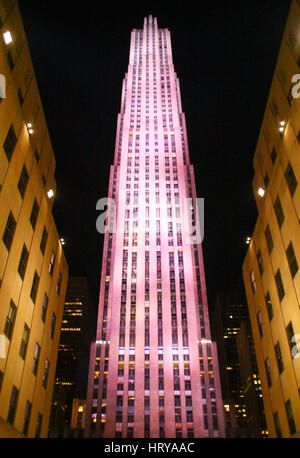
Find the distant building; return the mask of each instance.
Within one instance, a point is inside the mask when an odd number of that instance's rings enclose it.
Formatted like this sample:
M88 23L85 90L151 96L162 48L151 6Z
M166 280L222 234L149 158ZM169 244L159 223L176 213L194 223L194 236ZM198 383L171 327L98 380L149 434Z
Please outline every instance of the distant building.
M300 274L299 270L300 254L300 188L299 184L300 180L300 105L298 85L300 70L300 2L292 0L272 83L253 161L255 173L253 183L253 189L259 214L253 234L249 239L249 247L243 266L244 281L252 326L254 341L268 429L270 437L300 437L300 360L298 351L300 332Z
M59 437L72 436L74 432L70 429L73 399L76 398L85 399L87 387L89 359L89 352L90 344L95 335L96 325L96 309L94 306L87 279L83 277L70 277L68 284L64 309L61 332L57 365L55 379L49 437Z
M236 337L237 351L239 363L241 385L246 411L246 427L248 436L253 437L268 437L261 387L261 383L259 378L255 351L250 320L251 319L246 319L240 322L240 329Z
M251 400L256 402L250 406L247 401L250 399L249 388L252 395L252 385L259 390L260 384L255 364L255 356L253 347L251 344L251 332L248 313L247 306L242 303L242 299L240 293L222 293L217 296L212 315L212 332L218 346L220 373L226 423L226 433L227 437L261 437L266 435L265 427L261 424L260 417L263 416L263 407L261 402L260 391L255 390L255 395ZM251 379L251 384L249 381L249 376Z
M19 9L16 1L0 0L0 71L1 77L0 102L0 289L0 437L47 437L53 387L59 339L68 274L68 267L52 214L52 208L55 191L55 160L32 63Z

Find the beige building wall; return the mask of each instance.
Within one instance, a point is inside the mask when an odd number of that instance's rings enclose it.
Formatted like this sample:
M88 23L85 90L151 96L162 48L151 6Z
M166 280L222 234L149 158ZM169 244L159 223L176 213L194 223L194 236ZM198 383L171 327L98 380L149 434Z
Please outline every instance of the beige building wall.
M0 431L0 437L20 436L35 437L47 437L50 410L64 302L68 276L68 268L60 240L51 211L54 197L49 197L47 193L51 190L55 193L55 160L27 43L17 2L0 0L0 73L6 78L6 97L0 99L0 346ZM21 345L25 324L29 331L29 338ZM44 249L41 244L44 228L48 233ZM16 224L8 226L10 211ZM14 410L12 400L13 389L17 395ZM42 316L46 295L48 300L46 313ZM40 348L38 360L34 363L38 343ZM52 272L48 271L54 254L55 258ZM33 133L29 131L28 123L32 124ZM38 204L33 212L34 200ZM28 253L24 255L24 243ZM34 288L34 276L37 281ZM25 165L28 179L24 172Z
M292 81L293 75L300 74L300 2L293 0L291 6L270 91L254 158L254 171L253 190L257 204L259 214L243 267L243 273L253 332L268 428L270 437L300 437L300 401L299 397L300 379L300 354L297 350L297 341L300 341L300 313L299 309L300 293L300 225L300 99L293 96L292 89L297 90L296 83Z

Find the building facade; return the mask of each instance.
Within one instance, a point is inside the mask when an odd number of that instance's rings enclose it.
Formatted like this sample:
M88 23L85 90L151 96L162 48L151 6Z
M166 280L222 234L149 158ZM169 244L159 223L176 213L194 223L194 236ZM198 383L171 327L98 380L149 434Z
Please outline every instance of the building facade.
M300 190L298 185L300 178L300 137L299 133L300 117L300 106L297 83L300 77L300 40L299 36L300 18L300 2L292 0L264 116L254 157L254 171L253 189L258 209L258 217L243 267L244 280L251 321L264 402L267 424L270 437L300 437L300 401L299 397L300 379L300 361L297 343L299 341L300 325L299 299L300 295L300 277L298 265L300 258L300 226Z
M182 111L179 82L173 66L170 33L168 29L159 29L155 17L144 18L143 28L132 30L128 71L123 82L120 112L118 116L114 163L111 167L107 221L110 227L105 231L96 340L91 346L85 436L124 437L224 437L224 421L216 344L211 340L204 270L193 166L190 164L185 119ZM192 226L197 228L195 237L191 236Z
M222 393L225 411L226 425L226 437L247 437L248 433L247 428L247 414L242 383L237 343L237 337L240 331L241 321L248 318L247 306L241 302L240 294L231 292L233 293L218 293L212 315L212 322L213 336L218 345L219 365Z
M76 406L79 399L86 399L89 359L89 350L91 341L94 340L96 327L96 310L93 303L87 278L85 277L70 277L68 283L64 308L59 346L51 413L51 418L49 430L49 437L73 437L73 432L71 426L71 422L73 401L76 397Z
M55 192L55 161L28 46L17 2L0 0L0 72L1 76L0 125L0 275L0 437L47 437L50 410L63 308L68 275L68 268L52 214L53 197Z
M244 402L246 409L246 429L248 437L268 437L268 433L265 416L264 406L261 388L261 382L259 377L255 351L250 320L246 319L241 322L239 331L236 339L241 378L241 384Z

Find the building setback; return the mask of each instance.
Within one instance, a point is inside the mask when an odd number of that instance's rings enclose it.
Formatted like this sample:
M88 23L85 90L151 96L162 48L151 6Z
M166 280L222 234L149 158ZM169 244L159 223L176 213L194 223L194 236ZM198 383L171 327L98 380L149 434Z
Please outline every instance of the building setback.
M86 436L123 437L224 437L224 419L220 385L216 343L211 341L204 268L198 218L194 172L189 157L185 118L182 112L179 81L173 67L170 33L168 29L158 29L157 20L150 15L144 22L143 29L134 29L131 34L129 65L123 83L120 113L118 117L114 161L110 171L108 214L111 230L105 232L96 340L91 346L86 413ZM188 216L198 230L192 239L187 225Z
M300 147L299 142L300 110L298 90L296 84L300 71L300 40L299 36L300 20L300 2L292 0L287 21L254 157L254 171L253 189L259 214L243 267L244 280L252 327L267 424L270 437L300 437L300 401L299 397L300 379L300 361L298 348L300 329L300 314L299 310L300 284L299 264L300 256L300 191L299 187L300 173Z
M17 2L0 0L0 97L0 285L0 437L47 437L51 402L63 308L68 275L68 268L52 214L53 197L55 192L55 161L24 30Z

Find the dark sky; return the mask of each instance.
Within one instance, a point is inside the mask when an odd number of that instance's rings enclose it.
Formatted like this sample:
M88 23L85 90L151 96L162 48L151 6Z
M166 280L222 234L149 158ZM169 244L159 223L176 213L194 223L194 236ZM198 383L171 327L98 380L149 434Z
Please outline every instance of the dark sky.
M96 201L107 195L109 168L113 160L117 116L120 106L122 80L128 66L130 33L133 28L142 28L144 16L151 14L157 17L159 27L168 27L171 32L175 70L180 79L183 109L186 115L191 162L194 163L198 197L205 197L205 236L203 245L209 301L212 306L218 292L229 291L240 287L242 263L246 252L245 237L252 233L256 218L256 209L252 191L253 166L252 161L290 3L286 0L212 1L143 1L117 2L47 1L19 0L57 164L56 170L57 192L54 207L54 215L60 235L66 238L67 244L65 249L71 276L88 276L94 297L97 301L101 266L103 236L96 232Z

